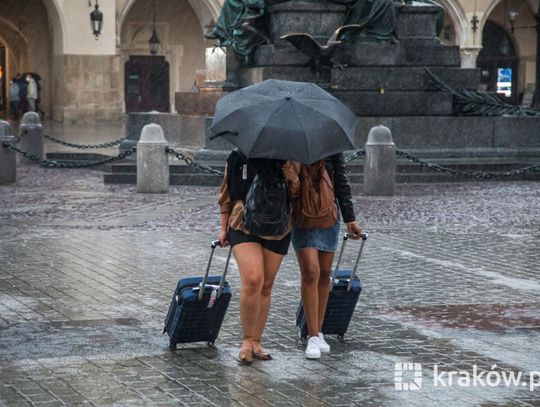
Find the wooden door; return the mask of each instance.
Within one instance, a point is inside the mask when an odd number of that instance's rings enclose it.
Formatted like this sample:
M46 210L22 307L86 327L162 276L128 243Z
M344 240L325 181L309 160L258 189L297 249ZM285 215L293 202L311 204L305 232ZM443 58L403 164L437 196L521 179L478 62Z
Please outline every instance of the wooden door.
M169 75L170 73L169 64L163 56L130 56L129 61L125 65L125 94L126 112L146 112L154 110L161 112L169 112L170 107L169 100Z

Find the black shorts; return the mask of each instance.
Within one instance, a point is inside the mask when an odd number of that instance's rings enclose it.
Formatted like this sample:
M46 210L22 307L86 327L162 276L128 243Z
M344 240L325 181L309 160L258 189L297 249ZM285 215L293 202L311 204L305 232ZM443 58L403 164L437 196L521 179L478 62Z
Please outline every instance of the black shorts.
M249 235L239 230L230 229L228 233L228 239L231 246L233 247L238 244L249 242L258 243L264 248L277 254L283 255L287 254L291 239L291 233L288 233L286 236L279 240L270 240L261 238L257 236Z

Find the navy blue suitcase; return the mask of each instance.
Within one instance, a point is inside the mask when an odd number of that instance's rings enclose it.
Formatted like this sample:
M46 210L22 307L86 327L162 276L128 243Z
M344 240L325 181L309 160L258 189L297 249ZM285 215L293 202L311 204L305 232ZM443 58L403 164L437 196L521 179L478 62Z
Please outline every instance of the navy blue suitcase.
M322 333L327 334L338 335L338 339L342 341L350 323L362 289L361 281L357 275L357 270L364 246L368 236L366 232L361 234L362 240L355 264L352 269L339 269L344 249L349 236L345 234L334 272L332 274L332 283L322 328ZM304 314L302 303L300 302L297 310L296 319L296 324L300 330L300 335L303 340L308 337L308 329Z
M182 278L178 283L168 310L164 323L164 330L169 336L171 350L175 350L178 343L207 342L209 346L213 346L218 335L232 295L230 287L226 280L226 276L231 255L231 250L229 250L224 272L221 276L209 276L210 269L215 249L220 243L215 240L211 245L211 252L206 271L204 277Z

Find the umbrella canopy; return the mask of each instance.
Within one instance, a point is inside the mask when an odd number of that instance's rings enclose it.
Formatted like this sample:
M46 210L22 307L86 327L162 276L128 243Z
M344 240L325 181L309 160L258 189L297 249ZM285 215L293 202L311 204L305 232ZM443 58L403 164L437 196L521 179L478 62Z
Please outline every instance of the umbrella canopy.
M236 146L249 158L268 158L297 161L308 164L337 153L354 148L353 142L355 133L356 117L343 103L313 83L295 82L276 80L268 80L231 93L219 100L210 132L212 138L221 136Z

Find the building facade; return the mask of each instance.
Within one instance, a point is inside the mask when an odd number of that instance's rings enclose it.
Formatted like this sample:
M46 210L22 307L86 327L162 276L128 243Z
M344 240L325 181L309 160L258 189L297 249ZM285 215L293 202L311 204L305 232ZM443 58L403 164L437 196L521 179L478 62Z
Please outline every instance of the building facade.
M102 34L97 38L92 34L89 17L96 0L0 0L0 111L6 111L10 79L18 73L31 72L40 74L41 108L48 118L61 121L119 120L125 112L154 110L174 112L174 93L189 91L211 73L207 69L207 61L216 57L207 50L213 45L202 36L218 17L223 0L99 0L99 7L103 14ZM537 22L535 17L540 0L436 0L444 7L446 14L440 40L460 47L463 67L481 67L484 90L501 92L511 103L527 103L535 86L536 76ZM154 29L160 41L157 55L150 55L148 42Z

